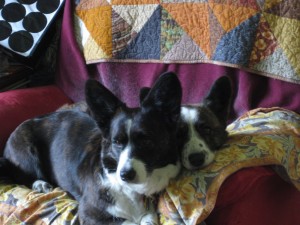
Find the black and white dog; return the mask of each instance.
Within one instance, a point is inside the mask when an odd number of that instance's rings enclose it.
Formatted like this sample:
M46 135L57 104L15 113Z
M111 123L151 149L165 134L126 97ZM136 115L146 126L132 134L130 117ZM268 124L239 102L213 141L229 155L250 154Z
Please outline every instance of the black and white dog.
M232 87L230 79L226 76L223 76L216 80L206 96L200 104L196 105L182 105L181 110L181 123L177 139L180 144L179 148L181 149L181 160L182 164L186 169L193 170L201 168L206 166L212 162L215 156L215 152L226 142L228 134L226 130L228 116L232 99ZM143 102L143 100L151 89L147 87L143 87L140 92L140 102Z
M63 110L23 122L10 136L4 151L4 156L0 161L0 167L1 175L10 175L15 182L43 190L47 188L45 181L53 185L58 186L67 191L79 202L79 216L81 224L90 225L102 224L109 225L121 224L125 225L134 224L149 225L158 224L158 219L154 207L146 207L143 196L150 196L163 190L172 178L176 177L180 170L180 154L176 140L180 117L180 108L182 92L180 83L176 75L172 73L164 73L158 80L144 99L140 108L129 108L96 80L86 81L86 100L91 116L86 113L74 110Z

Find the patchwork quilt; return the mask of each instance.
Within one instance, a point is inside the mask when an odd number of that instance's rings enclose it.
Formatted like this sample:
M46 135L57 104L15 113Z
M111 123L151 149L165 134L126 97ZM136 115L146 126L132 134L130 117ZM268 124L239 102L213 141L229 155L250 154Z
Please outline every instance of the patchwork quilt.
M214 208L219 189L226 179L228 177L242 168L265 165L279 165L282 170L280 173L285 175L285 179L288 179L300 192L300 115L293 112L277 108L272 108L268 109L257 109L249 112L228 126L229 137L228 141L222 149L217 152L215 160L210 165L203 169L196 171L182 171L178 179L172 181L164 193L160 196L159 203L160 221L162 225L194 225L204 221ZM0 224L7 225L13 224L68 225L78 225L78 219L77 215L78 203L70 198L65 192L58 188L47 194L40 194L22 186L0 183Z
M106 62L144 62L167 63L211 63L240 68L264 75L300 84L300 4L298 0L81 0L75 11L75 22L76 36L87 63Z

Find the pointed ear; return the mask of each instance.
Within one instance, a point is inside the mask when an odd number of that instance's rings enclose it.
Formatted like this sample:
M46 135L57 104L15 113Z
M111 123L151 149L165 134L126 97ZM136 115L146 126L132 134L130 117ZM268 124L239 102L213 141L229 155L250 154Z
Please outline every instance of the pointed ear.
M105 87L97 81L91 79L86 82L85 89L85 96L88 107L91 112L92 117L96 120L98 124L100 129L105 133L109 131L110 123L117 110L124 105L116 96Z
M143 87L140 89L139 98L141 104L142 102L148 94L150 92L151 88L147 87Z
M173 123L178 121L180 115L180 111L182 94L182 90L180 82L176 74L171 72L168 72L161 75L155 83L153 87L152 87L147 95L141 103L142 109L153 111L153 110L159 113L164 116L166 121Z
M231 106L232 96L232 85L231 81L228 76L223 76L216 80L212 86L208 94L205 98L203 102L204 105L206 106L214 112L220 121L222 121L226 124L229 112Z

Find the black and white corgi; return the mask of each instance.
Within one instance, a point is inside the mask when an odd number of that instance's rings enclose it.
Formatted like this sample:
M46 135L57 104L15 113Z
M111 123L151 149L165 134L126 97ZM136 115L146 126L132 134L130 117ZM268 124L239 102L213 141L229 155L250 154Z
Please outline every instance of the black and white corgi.
M10 175L15 182L43 190L48 188L47 183L60 187L70 193L79 203L79 217L81 224L88 225L102 224L109 225L121 224L126 225L132 224L151 225L158 224L158 220L154 206L146 207L144 196L150 196L163 190L172 178L176 177L180 170L180 154L176 140L177 133L180 117L180 108L182 92L180 83L176 75L172 73L166 73L161 75L139 108L129 108L100 83L94 80L88 80L86 84L86 100L90 114L76 110L62 110L23 122L11 135L4 151L4 156L0 161L0 167L1 175Z
M179 140L181 152L181 160L182 164L186 169L193 170L201 168L206 166L212 162L215 156L215 152L226 142L228 134L226 130L228 116L230 109L232 98L232 86L229 77L223 76L216 80L208 93L201 103L196 105L182 105L181 110L181 123L177 140ZM143 100L151 89L147 87L145 87L140 90L140 102L143 102Z

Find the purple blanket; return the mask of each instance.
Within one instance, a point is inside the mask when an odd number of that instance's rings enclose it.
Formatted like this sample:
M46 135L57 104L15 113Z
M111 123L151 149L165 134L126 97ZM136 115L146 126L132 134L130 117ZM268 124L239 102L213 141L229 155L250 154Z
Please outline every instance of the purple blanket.
M139 89L144 86L151 86L159 75L166 71L173 71L177 73L182 83L183 91L183 103L199 103L206 93L215 79L223 75L227 75L232 78L234 89L235 97L231 116L231 120L251 109L262 107L272 107L277 106L292 110L300 113L300 87L299 85L258 75L234 68L203 63L193 64L171 64L149 63L102 63L87 65L79 48L75 39L73 24L73 12L74 8L72 0L67 0L65 5L63 21L63 25L59 55L59 68L57 74L57 83L73 101L78 101L84 99L84 84L86 79L91 78L97 79L101 82L130 106L138 106L138 99Z

